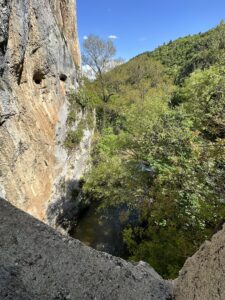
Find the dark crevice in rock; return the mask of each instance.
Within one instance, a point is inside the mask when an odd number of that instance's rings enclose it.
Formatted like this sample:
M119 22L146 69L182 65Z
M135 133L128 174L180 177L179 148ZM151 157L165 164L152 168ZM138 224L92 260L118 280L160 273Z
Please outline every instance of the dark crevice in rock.
M5 41L4 39L1 43L0 41L0 55L4 56L6 52L8 40L7 38Z
M24 55L22 59L22 60L16 67L16 76L18 85L20 85L23 71L24 63Z
M35 54L38 50L39 48L40 50L40 46L36 47L36 48L32 50L31 55Z
M0 116L0 126L1 126L9 119L14 116L15 116L15 113L9 113L1 115Z
M61 75L59 77L61 81L65 82L67 79L67 75L63 74L59 74Z
M36 72L35 70L33 77L33 81L36 82L34 83L38 85L41 84L42 80L46 79L45 78L45 75L42 71L38 70Z
M8 40L3 40L5 41L0 42L0 77L2 77L4 72L4 57L6 52Z
M0 77L2 77L4 72L4 65L5 57L7 49L8 41L9 22L10 9L10 5L9 1L3 0L4 1L0 1L0 14L1 18L0 29Z

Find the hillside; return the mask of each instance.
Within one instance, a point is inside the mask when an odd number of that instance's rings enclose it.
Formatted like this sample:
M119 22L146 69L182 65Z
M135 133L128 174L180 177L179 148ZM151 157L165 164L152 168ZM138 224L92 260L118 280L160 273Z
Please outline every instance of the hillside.
M92 156L92 168L84 179L83 191L86 201L98 203L103 215L111 206L121 210L122 236L127 249L125 257L134 260L146 260L162 275L167 278L176 277L186 258L194 253L204 241L212 236L221 226L225 219L224 183L225 177L225 68L223 64L225 49L223 42L225 38L225 26L222 22L218 27L206 33L182 38L161 47L152 52L145 53L103 75L94 82L86 82L82 90L71 100L79 106L82 102L88 110L95 106L97 114L97 125ZM133 220L132 211L136 211L136 221Z
M161 62L165 66L167 71L171 76L175 78L175 83L182 83L186 77L197 69L203 70L208 68L213 65L220 65L220 66L225 64L225 44L224 40L225 36L225 23L222 21L220 25L209 31L204 33L200 33L192 36L189 36L172 41L168 44L162 46L151 52L141 54L147 58L152 58Z

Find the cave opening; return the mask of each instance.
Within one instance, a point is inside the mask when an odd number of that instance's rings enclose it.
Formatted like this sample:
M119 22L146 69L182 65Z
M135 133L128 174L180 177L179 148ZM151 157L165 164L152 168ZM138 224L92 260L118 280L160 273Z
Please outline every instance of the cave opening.
M40 85L43 79L45 79L45 74L39 70L38 70L36 72L35 70L33 77L33 81L36 83L34 84Z
M67 79L67 75L63 74L59 74L61 75L59 77L61 81L65 82Z

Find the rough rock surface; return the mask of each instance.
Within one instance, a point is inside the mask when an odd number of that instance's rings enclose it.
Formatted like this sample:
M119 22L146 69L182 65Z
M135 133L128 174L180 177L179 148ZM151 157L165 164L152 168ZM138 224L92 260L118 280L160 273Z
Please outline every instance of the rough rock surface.
M84 202L82 196L81 187L81 183L83 175L88 169L90 165L91 146L92 138L94 133L94 129L86 129L82 140L79 146L75 150L66 162L66 163L59 177L57 182L55 183L52 195L51 200L46 211L45 222L55 228L62 229L62 228L68 231L77 224L77 220L79 216L86 204ZM80 117L85 119L85 113Z
M94 299L111 300L164 299L171 300L170 284L160 278L158 274L146 264L140 263L136 266L123 260L95 250L83 245L78 241L61 235L46 225L14 207L6 201L0 199L0 275L0 294L1 299L14 300L38 300L65 299L87 300Z
M71 167L68 155L61 145L65 134L67 111L66 94L73 88L77 86L77 76L76 67L80 62L80 56L77 35L76 21L75 0L20 0L0 0L0 195L17 206L43 220L48 201L51 199L55 184L65 174L64 169Z
M225 300L225 227L221 231L214 235L211 241L206 241L196 253L190 258L186 262L180 273L178 278L175 282L174 287L175 299L178 300Z

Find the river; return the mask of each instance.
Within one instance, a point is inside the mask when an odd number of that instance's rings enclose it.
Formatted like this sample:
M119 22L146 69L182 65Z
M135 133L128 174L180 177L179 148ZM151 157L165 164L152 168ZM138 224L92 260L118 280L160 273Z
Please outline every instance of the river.
M128 208L124 206L118 207L111 207L103 211L98 209L99 208L98 204L94 203L93 202L80 218L76 227L70 233L71 236L79 240L85 244L97 250L106 252L115 256L126 258L127 252L126 247L123 241L122 235L122 231L128 222L137 220L137 214L133 212L130 212Z

